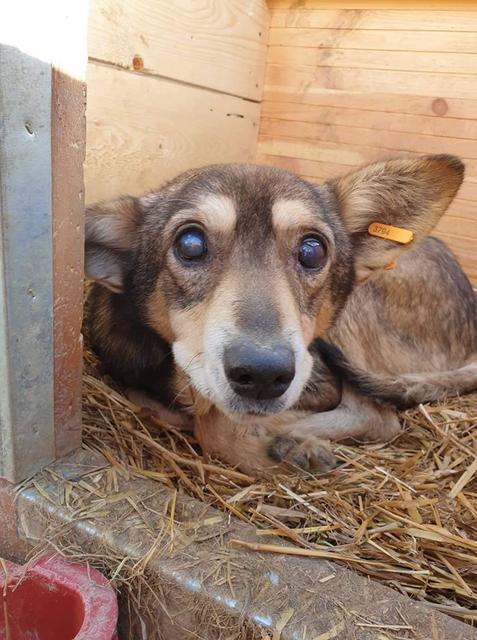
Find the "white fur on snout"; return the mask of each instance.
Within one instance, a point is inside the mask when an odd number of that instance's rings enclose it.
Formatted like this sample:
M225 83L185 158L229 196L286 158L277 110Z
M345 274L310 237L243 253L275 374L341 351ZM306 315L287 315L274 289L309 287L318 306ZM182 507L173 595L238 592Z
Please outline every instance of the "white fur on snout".
M264 401L243 398L233 390L224 370L223 357L225 349L234 342L245 338L236 325L236 321L232 310L237 299L240 286L240 279L230 278L225 279L215 293L213 300L171 317L171 324L176 330L177 339L173 344L173 354L176 363L187 375L196 391L228 415L238 420L242 414L246 418L248 412L279 413L288 409L297 402L311 373L313 362L312 357L306 346L294 300L288 286L277 287L277 296L280 301L280 305L283 327L277 337L280 343L293 349L295 364L295 375L289 387L281 397Z
M286 405L283 410L288 409L298 401L305 385L310 377L313 365L313 359L306 346L299 330L295 329L284 330L285 340L291 345L295 355L295 375L290 385L283 396Z
M173 343L172 348L175 363L185 372L190 379L195 389L206 398L212 399L210 389L205 375L204 358L203 353L199 352L194 353L189 349L186 341L179 340Z
M223 356L225 348L229 345L232 340L232 327L214 327L212 323L206 329L204 337L205 365L206 375L211 385L216 404L225 411L229 412L235 393L232 389L225 373L223 362Z
M311 373L313 361L298 331L294 330L283 332L284 344L290 345L293 349L295 361L295 375L290 385L283 395L278 398L267 401L255 401L243 398L234 392L226 375L223 364L223 354L226 347L239 338L228 328L219 328L215 327L206 332L204 336L204 348L202 353L194 356L179 341L173 345L173 350L176 361L187 374L196 390L213 403L225 413L238 419L242 415L246 418L248 411L256 411L262 408L265 414L279 413L288 409L297 402Z
M225 328L206 326L204 331L202 348L200 352L192 353L188 347L186 341L176 341L173 345L173 353L175 361L189 377L195 389L202 395L227 413L235 395L228 382L223 365L223 350L230 340L230 330Z

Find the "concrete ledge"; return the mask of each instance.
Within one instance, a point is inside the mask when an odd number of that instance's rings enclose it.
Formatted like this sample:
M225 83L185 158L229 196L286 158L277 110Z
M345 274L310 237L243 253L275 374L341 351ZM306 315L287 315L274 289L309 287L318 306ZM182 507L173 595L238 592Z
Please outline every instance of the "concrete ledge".
M427 640L477 640L477 631L468 626L332 562L280 555L264 555L235 548L229 543L232 538L253 542L257 537L252 527L196 500L162 487L158 482L120 476L102 457L83 451L54 464L35 478L34 484L20 493L17 502L21 535L32 544L49 538L59 547L94 555L106 565L116 566L116 580L136 581L135 588L141 589L140 601L143 635L151 640L160 627L162 638L187 640L200 638L228 640L240 639L323 640L380 640L404 638Z
M0 479L0 512L1 516L0 533L0 557L16 562L20 563L24 562L29 549L29 545L25 541L20 539L18 531L15 499L16 493L16 486L5 480Z

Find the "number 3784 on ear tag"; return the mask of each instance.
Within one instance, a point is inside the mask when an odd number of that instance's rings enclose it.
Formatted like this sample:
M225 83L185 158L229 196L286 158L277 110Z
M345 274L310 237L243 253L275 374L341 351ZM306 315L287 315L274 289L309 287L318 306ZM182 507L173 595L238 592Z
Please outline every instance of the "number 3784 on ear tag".
M401 244L409 244L413 239L413 232L409 230L402 228L377 222L372 222L368 228L368 233L373 236L397 242Z

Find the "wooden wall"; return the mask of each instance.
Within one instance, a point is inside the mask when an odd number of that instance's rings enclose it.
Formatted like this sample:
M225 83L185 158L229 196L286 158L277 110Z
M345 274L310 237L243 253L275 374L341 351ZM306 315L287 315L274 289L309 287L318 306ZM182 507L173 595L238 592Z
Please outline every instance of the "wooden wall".
M473 281L477 284L477 2L387 2L376 0L302 0L299 4L291 0L270 0L270 33L258 152L258 160L287 168L316 181L337 175L363 163L402 152L419 153L455 153L465 160L467 169L465 182L449 211L439 225L436 235L446 240L458 256Z
M181 0L175 3L164 0L90 0L88 54L87 156L85 168L86 196L88 202L113 197L121 193L138 194L153 188L185 169L209 163L232 161L251 161L255 158L268 33L268 11L264 0Z

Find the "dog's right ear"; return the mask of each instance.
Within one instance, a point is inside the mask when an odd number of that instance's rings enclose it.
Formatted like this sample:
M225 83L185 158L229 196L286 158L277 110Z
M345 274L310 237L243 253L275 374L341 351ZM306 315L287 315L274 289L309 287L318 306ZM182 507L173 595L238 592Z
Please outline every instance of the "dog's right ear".
M116 293L122 293L125 274L129 267L133 250L135 245L137 229L142 215L139 200L132 197L123 197L111 202L100 203L89 206L86 211L85 226L85 276L94 280Z

